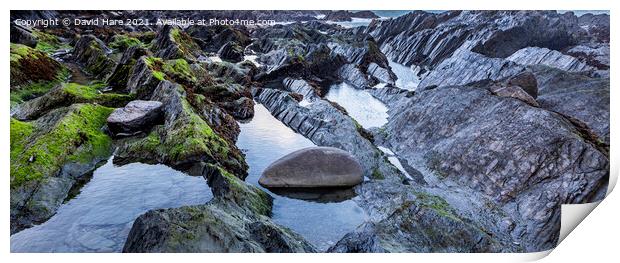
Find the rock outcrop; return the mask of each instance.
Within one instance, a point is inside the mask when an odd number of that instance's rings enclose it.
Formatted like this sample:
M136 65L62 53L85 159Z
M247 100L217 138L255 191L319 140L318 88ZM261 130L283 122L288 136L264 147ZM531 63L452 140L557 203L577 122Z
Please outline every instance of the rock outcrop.
M12 117L21 120L33 120L54 109L71 106L76 103L95 103L109 107L122 107L132 100L133 96L125 94L107 93L101 93L102 85L92 85L88 86L71 83L60 84L43 95L34 99L28 101L18 106L13 112Z
M98 78L104 78L111 73L116 63L110 58L108 56L112 51L106 46L104 42L92 35L85 35L78 39L72 52L72 56L75 61L83 66L86 71Z
M238 44L234 42L231 42L224 44L218 52L218 56L222 59L227 61L234 62L234 63L239 62L243 60L244 52L243 48Z
M514 225L509 231L516 242L523 245L525 251L542 251L555 246L559 232L560 204L599 201L605 194L609 172L609 157L588 132L561 115L539 108L533 107L519 100L495 96L485 89L478 87L449 86L417 93L390 118L385 130L386 141L394 152L423 173L426 182L449 182L466 191L474 191L490 198L493 206L501 207Z
M610 141L610 83L608 78L601 78L591 77L585 74L568 72L543 66L534 66L532 70L537 80L539 88L539 95L537 100L542 107L576 119L586 124L597 136L599 140L607 145Z
M562 54L561 52L545 48L535 47L528 47L517 51L508 57L506 59L521 65L542 65L560 69L566 71L577 72L594 70L594 68L589 66L585 63L571 56Z
M177 26L166 25L159 30L152 49L157 57L165 59L176 59L183 58L192 61L196 60L202 53L200 48L187 33Z
M477 53L465 50L460 50L455 53L453 57L446 59L427 75L422 80L417 87L420 90L428 89L440 86L462 85L482 80L501 80L518 74L525 70L525 67L519 65L513 62L500 58L490 58Z
M268 166L263 172L258 182L263 186L269 188L309 188L332 187L353 187L363 181L362 168L352 155L338 148L328 147L313 147L299 150L289 154L277 160Z

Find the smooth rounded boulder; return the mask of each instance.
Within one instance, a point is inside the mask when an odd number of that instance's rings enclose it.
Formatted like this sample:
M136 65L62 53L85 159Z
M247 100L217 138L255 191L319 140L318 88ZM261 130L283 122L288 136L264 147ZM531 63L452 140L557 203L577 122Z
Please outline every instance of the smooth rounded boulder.
M363 173L361 165L356 161L352 155L347 152L337 148L329 147L312 147L299 150L289 154L275 161L266 168L259 180L259 184L267 188L310 188L333 187L349 187L357 185L363 181Z
M107 119L108 127L111 133L118 136L120 135L131 134L146 130L158 122L163 116L162 108L163 104L158 101L151 101L135 100L128 103L125 107L116 109L111 113Z

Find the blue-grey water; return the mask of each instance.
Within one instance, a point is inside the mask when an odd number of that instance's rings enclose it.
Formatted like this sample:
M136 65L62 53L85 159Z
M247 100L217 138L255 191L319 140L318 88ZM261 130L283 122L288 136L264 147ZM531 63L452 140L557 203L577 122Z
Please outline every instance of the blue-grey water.
M80 194L61 206L53 217L44 223L21 231L11 236L10 241L11 252L120 252L133 223L138 216L149 210L163 208L170 208L207 203L213 196L205 180L201 177L190 176L161 164L153 165L134 163L118 167L113 165L111 158L106 164L95 170L92 178L81 190Z
M352 231L367 219L366 215L353 199L325 203L301 200L278 195L265 189L274 197L273 218L276 222L291 229L302 236L320 250L325 250L339 240L347 233ZM255 114L252 120L247 123L240 123L241 131L236 145L246 154L246 160L249 165L249 175L246 179L247 182L258 186L258 180L266 167L274 161L292 152L304 148L316 145L301 135L296 133L271 115L263 105L258 104L254 106Z
M415 90L421 80L415 73L412 68L389 60L389 64L392 70L398 78L395 83L396 87L403 89L410 90Z
M365 128L379 127L387 123L388 113L387 114L388 109L383 103L364 90L356 88L344 82L343 83L332 85L328 93L325 97L326 98L337 103L346 109L349 115Z

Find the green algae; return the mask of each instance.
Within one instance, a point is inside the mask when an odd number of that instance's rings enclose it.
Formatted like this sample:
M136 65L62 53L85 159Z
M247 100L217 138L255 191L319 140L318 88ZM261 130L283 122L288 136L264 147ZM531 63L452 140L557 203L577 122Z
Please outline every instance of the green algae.
M54 176L58 173L63 164L70 162L87 163L98 157L105 157L111 153L111 139L100 128L105 124L106 119L113 109L102 106L90 104L76 104L65 110L64 114L50 127L45 129L36 127L35 124L11 120L11 171L10 175L11 187L17 187L26 182Z

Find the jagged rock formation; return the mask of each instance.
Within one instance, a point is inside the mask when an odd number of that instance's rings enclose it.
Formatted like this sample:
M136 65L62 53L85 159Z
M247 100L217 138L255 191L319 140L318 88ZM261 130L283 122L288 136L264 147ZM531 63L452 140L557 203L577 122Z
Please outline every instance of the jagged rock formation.
M476 191L490 198L495 206L501 207L514 224L510 232L515 241L523 245L526 251L539 251L552 248L557 240L559 228L559 205L566 203L578 203L596 201L604 196L609 169L609 160L606 153L588 132L561 115L530 106L521 101L492 95L489 91L473 86L468 87L450 86L418 93L396 112L387 124L385 142L399 155L416 168L426 172L424 176L427 182L451 182L466 191ZM545 127L538 130L531 127Z
M521 65L543 65L560 69L566 71L575 72L592 70L594 69L578 59L561 53L557 51L545 48L533 47L528 47L517 51L505 59Z
M76 43L73 52L73 58L77 63L82 64L86 71L94 75L99 78L103 78L109 74L113 69L116 63L110 58L107 57L112 51L106 46L104 42L92 35L86 35L79 38Z

